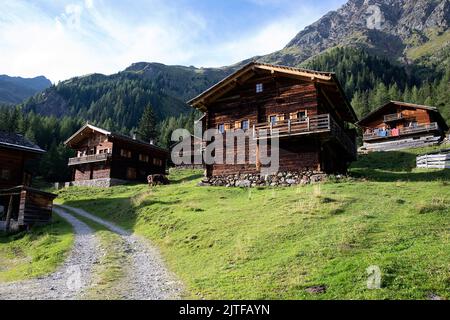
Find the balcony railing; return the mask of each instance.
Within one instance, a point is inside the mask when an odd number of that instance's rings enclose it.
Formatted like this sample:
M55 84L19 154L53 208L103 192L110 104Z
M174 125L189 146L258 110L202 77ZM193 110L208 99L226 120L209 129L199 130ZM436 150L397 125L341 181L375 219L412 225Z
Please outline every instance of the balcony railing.
M404 119L403 114L401 113L396 113L398 114L393 114L385 115L384 117L384 121L385 123L395 121Z
M431 124L416 125L418 126L399 128L398 130L398 134L394 134L394 130L387 130L380 134L375 132L364 134L364 140L366 141L396 137L409 135L418 133L422 133L434 131L438 131L439 127L437 123L429 123Z
M356 145L343 129L338 125L336 121L332 118L330 114L323 114L321 115L313 116L302 120L290 119L291 120L278 121L275 123L260 123L253 126L253 137L256 139L270 138L274 136L281 137L307 135L312 134L329 132L334 137L342 144L349 153L356 154Z
M108 161L107 160L111 157L111 153L105 153L101 154L91 155L81 157L71 158L69 160L68 165L71 166L83 164Z

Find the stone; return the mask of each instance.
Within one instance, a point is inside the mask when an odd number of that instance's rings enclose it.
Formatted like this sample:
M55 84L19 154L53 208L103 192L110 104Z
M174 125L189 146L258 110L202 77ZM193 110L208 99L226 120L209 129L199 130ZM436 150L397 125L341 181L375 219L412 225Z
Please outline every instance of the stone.
M248 180L241 180L236 183L236 187L244 188L248 188L251 187L251 182Z
M305 289L306 292L313 294L322 294L326 293L327 289L328 288L324 285L319 285L321 286L313 286Z

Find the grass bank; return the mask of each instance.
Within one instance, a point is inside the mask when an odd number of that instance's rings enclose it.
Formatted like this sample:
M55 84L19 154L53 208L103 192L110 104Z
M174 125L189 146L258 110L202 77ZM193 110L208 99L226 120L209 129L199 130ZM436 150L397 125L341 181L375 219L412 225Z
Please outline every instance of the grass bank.
M170 175L171 185L152 188L143 185L114 187L110 189L95 189L73 188L60 191L58 199L71 206L83 208L148 238L159 246L169 266L185 283L193 298L234 299L427 299L433 297L450 298L450 286L450 175L449 171L422 171L414 169L415 155L427 151L423 149L405 152L379 153L362 157L351 169L353 179L343 182L293 188L261 189L239 189L195 187L202 174L197 171L175 171ZM367 289L368 269L371 265L381 269L381 289L373 290ZM317 294L310 288L319 286L326 289Z
M30 231L8 236L4 234L0 236L0 282L8 282L27 279L44 275L55 271L57 267L63 263L71 248L74 240L72 227L68 222L55 215L54 222L50 225L42 227L35 227Z

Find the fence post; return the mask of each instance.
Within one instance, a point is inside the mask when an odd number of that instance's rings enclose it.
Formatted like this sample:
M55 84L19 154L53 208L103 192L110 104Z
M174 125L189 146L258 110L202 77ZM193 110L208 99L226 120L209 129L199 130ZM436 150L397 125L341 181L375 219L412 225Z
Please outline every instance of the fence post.
M12 215L13 205L13 195L11 195L9 200L8 209L6 217L6 221L5 228L8 233L10 230L10 223Z

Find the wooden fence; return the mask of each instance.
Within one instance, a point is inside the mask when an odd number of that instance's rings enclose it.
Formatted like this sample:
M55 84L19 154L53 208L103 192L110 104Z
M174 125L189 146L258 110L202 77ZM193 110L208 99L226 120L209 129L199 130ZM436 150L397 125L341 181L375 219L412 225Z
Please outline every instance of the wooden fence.
M450 169L450 150L448 150L447 153L430 154L417 157L417 168L438 169Z

